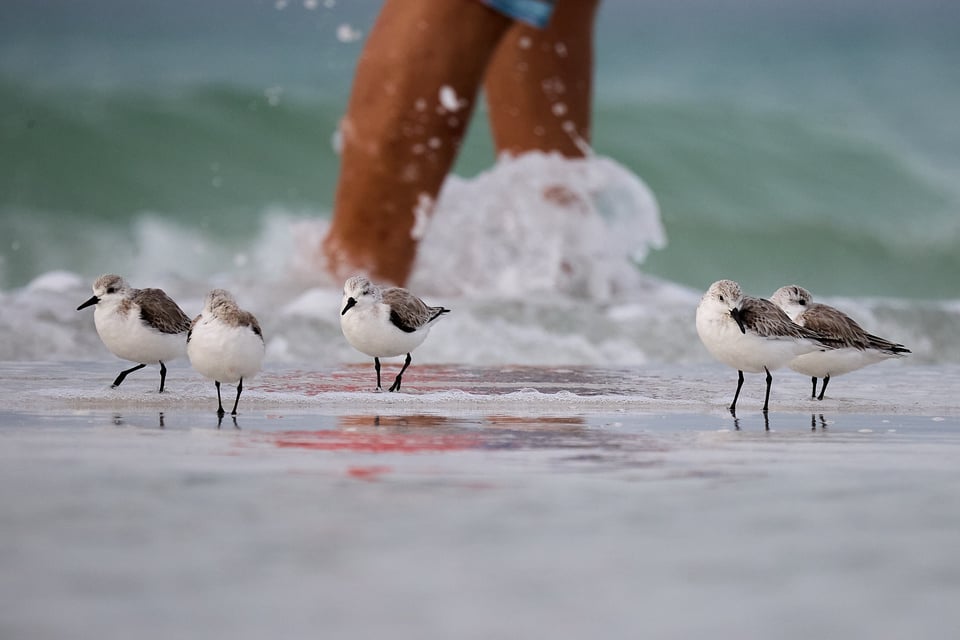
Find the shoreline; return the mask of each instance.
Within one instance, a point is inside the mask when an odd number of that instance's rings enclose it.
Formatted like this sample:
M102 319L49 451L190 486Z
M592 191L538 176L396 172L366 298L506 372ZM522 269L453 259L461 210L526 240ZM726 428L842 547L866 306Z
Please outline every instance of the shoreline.
M239 412L286 410L334 415L383 413L480 414L487 412L527 415L558 413L602 413L623 411L712 414L725 412L736 385L736 372L719 365L641 366L625 368L529 366L485 367L414 364L406 376L402 393L373 392L373 366L350 364L339 367L309 368L289 366L271 367L244 385ZM167 411L216 409L216 394L213 383L202 378L181 361L168 365L167 389L162 396L156 392L157 367L149 367L130 376L121 387L112 390L109 385L122 366L121 362L0 362L0 405L12 411L130 410L148 408ZM774 372L769 415L803 413L960 416L960 401L954 390L960 387L960 365L907 365L885 363L832 379L829 395L822 401L810 399L810 379L788 370ZM764 386L763 375L747 375L738 408L738 416L759 414ZM222 385L225 406L234 396L234 387ZM384 361L384 379L389 380L393 363Z

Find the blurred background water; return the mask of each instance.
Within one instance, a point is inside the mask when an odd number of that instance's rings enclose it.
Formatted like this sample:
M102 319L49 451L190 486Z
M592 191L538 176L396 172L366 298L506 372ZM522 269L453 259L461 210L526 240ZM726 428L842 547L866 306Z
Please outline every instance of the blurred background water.
M667 243L647 224L635 229L642 237L615 237L654 250L633 256L644 276L699 292L720 277L738 279L751 294L766 295L782 284L799 282L819 295L918 302L935 314L916 325L919 334L955 318L960 289L960 39L960 4L946 1L788 0L606 0L601 6L597 31L594 150L645 183L657 201L644 215L658 217ZM135 287L178 278L231 284L242 269L273 281L285 278L291 253L303 252L305 222L321 224L329 217L338 165L333 139L349 93L353 67L381 3L371 0L168 0L7 0L0 5L0 289L10 295L40 276L63 270L89 278L110 270L137 278ZM481 106L455 169L463 185L472 185L496 162Z

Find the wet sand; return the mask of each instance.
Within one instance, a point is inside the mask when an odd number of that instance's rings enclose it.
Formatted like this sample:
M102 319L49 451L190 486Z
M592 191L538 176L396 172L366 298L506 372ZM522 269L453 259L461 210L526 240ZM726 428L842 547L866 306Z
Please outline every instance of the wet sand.
M809 401L809 381L787 371L776 377L768 422L759 411L763 377L748 377L736 421L725 411L736 377L721 367L602 369L413 367L404 379L405 394L371 394L373 367L350 366L335 370L274 369L247 385L235 423L228 414L218 425L214 387L180 365L171 367L164 396L156 395L157 369L136 372L116 391L107 387L120 368L111 363L0 363L0 638L376 637L414 638L619 637L948 637L960 626L960 556L954 552L960 523L960 416L954 396L959 369L947 367L877 367L835 379L824 402Z

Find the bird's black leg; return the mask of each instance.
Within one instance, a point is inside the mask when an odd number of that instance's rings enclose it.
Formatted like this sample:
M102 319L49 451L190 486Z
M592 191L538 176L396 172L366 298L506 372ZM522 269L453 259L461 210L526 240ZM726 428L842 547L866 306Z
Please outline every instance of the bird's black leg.
M735 415L736 404L744 381L743 371L739 369L738 374L738 383L735 394L734 398L729 408L730 412Z
M242 378L241 377L237 386L237 393L235 401L231 415L236 417L237 413L237 408L239 400L243 387L242 382Z
M406 357L405 362L400 372L397 376L393 385L389 389L390 392L396 391L400 390L402 376L410 364L412 360L411 354L407 353Z
M167 370L164 363L161 361L159 361L160 367L160 375L161 375L159 393L163 393L166 373Z
M382 390L381 385L381 365L378 357L375 357L375 366L377 382L376 387L377 392Z
M217 390L218 400L218 407L217 414L222 418L225 412L222 405L221 394L221 385L219 381L215 381L215 385Z
M125 378L128 374L141 369L147 365L145 364L139 364L131 368L123 371L117 376L112 385L112 388L116 388L123 382Z
M830 379L830 375L823 377L823 382L820 393L817 400L823 400L826 388L828 383Z
M766 389L765 400L763 408L763 412L766 413L768 410L768 403L772 380L772 376L769 370L765 366L766 376Z
M811 398L816 398L816 394L818 378L813 376L812 381L812 393Z

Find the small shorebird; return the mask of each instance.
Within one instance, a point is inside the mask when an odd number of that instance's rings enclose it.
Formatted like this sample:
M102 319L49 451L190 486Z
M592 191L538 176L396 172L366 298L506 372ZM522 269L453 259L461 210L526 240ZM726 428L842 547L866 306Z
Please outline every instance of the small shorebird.
M218 397L218 415L222 417L224 413L220 392L221 382L237 384L237 393L231 415L236 415L244 378L249 379L261 370L265 347L262 331L254 315L239 308L233 296L223 289L214 289L208 293L203 311L192 321L187 338L187 351L191 364L195 370L204 376L214 380Z
M450 310L439 306L429 306L405 289L396 287L380 288L364 276L355 276L348 279L344 286L341 316L341 329L348 342L359 351L374 358L377 378L377 390L381 390L380 358L406 354L404 365L388 391L400 390L402 376L412 361L411 352L424 341L433 323Z
M184 356L186 344L185 340L190 324L189 318L163 290L154 288L132 289L123 278L117 275L107 274L99 277L93 284L93 296L78 307L78 311L95 304L94 318L96 329L105 346L116 356L139 364L120 373L113 382L112 388L119 386L128 374L143 368L148 364L160 363L160 394L164 389L166 370L165 362Z
M825 391L832 376L841 375L890 358L902 357L912 351L902 345L868 333L855 321L845 313L831 306L813 302L809 291L795 284L779 288L769 299L777 305L796 323L831 339L838 348L828 351L811 353L799 356L790 362L788 366L795 371L812 377L812 397L823 400ZM819 396L817 396L817 378L824 378Z
M832 348L823 342L825 338L814 331L795 324L778 306L767 300L743 295L739 284L730 280L721 280L712 284L700 301L696 314L696 328L701 340L711 354L720 361L738 370L738 385L729 410L735 415L736 404L744 380L743 371L754 373L766 372L766 391L763 411L767 413L772 379L771 371L787 364L799 355Z

